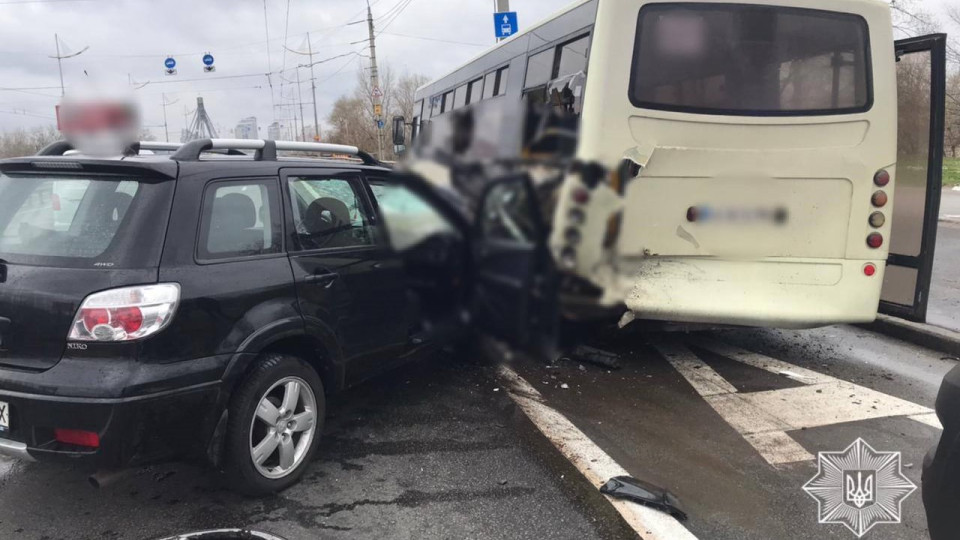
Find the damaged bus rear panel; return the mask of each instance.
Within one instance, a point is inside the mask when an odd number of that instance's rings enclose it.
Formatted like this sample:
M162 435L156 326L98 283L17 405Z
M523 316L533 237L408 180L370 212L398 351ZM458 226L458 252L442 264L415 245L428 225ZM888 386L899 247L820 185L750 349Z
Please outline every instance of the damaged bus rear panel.
M518 224L527 218L499 210L484 216L493 183L503 175L524 173L543 228L543 237L530 236L548 252L560 310L566 314L627 310L626 319L792 328L873 321L876 316L888 253L897 157L897 92L894 44L889 6L878 0L831 0L759 2L648 2L641 0L591 0L579 2L418 91L417 144L405 167L433 183L453 187L467 198L479 221L505 215Z

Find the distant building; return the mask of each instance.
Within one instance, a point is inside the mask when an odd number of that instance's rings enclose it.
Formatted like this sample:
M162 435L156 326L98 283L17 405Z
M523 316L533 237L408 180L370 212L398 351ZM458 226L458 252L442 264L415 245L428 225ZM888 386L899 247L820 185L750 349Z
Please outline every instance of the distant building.
M279 122L274 122L268 126L268 130L267 135L268 140L277 140L281 139L281 126Z
M258 132L257 121L256 117L249 117L242 120L235 129L235 137L238 139L255 139L259 138Z

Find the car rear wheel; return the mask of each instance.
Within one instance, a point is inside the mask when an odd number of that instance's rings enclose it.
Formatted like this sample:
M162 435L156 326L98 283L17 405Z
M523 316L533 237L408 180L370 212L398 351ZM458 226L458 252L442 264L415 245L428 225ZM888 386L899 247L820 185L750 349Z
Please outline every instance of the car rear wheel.
M238 490L251 495L261 495L280 491L298 482L305 471L317 447L325 412L325 397L322 382L314 369L301 359L286 355L270 354L260 358L235 393L230 405L225 462L228 481Z

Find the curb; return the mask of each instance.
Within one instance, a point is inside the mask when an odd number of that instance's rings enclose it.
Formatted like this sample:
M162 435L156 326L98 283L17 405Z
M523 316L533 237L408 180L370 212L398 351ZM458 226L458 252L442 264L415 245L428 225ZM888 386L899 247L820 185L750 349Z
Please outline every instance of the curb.
M905 341L960 357L960 333L932 325L912 322L886 315L880 314L874 323L860 325L869 330L894 337Z

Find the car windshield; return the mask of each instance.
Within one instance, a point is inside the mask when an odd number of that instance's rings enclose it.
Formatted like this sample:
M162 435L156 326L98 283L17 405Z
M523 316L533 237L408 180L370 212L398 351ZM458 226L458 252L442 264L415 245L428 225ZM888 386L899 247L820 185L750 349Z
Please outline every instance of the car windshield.
M140 193L140 182L130 179L107 179L87 177L51 176L31 176L15 177L0 174L0 258L15 260L20 256L89 259L100 257L109 249L115 237L125 222Z

